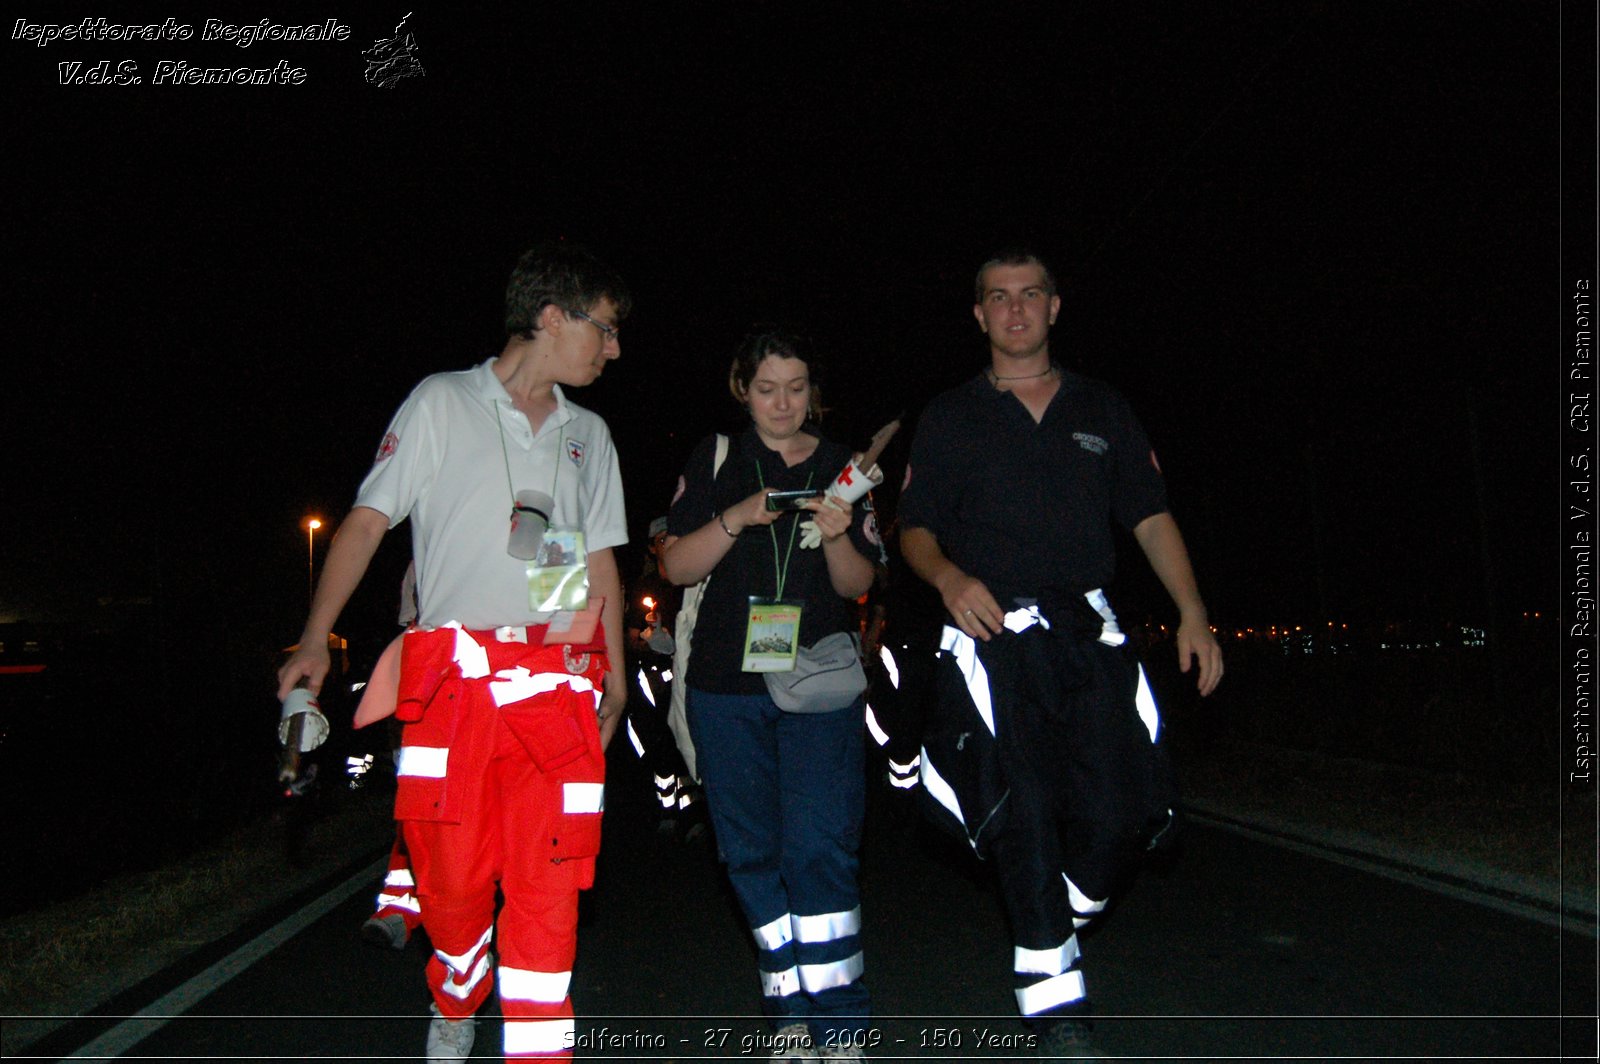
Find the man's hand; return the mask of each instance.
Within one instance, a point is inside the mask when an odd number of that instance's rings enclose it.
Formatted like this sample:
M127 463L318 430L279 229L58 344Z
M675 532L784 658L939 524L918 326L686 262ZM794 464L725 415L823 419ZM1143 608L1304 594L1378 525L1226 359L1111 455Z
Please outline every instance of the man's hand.
M1213 633L1204 619L1184 619L1179 626L1177 634L1177 647L1180 669L1183 673L1189 673L1192 662L1198 662L1198 689L1201 696L1207 696L1214 691L1221 679L1224 671L1222 653Z
M303 640L300 646L278 671L279 685L277 695L281 703L295 687L302 677L308 679L308 688L314 695L319 693L331 666L331 662L326 639L318 640Z
M600 739L603 751L608 747L622 720L626 708L627 692L625 680L620 672L613 672L606 675L599 707L599 727Z
M388 528L388 517L377 509L357 505L339 526L332 539L318 582L308 618L301 635L299 648L279 670L278 698L281 702L304 676L312 693L319 693L331 666L327 645L329 634L348 600L360 581Z
M902 530L900 540L902 554L915 573L938 590L954 624L969 636L986 642L1003 628L1004 611L984 584L961 570L944 555L935 536L927 529L913 526Z
M1002 630L1005 611L1001 608L988 589L982 582L952 566L948 575L935 586L940 593L946 608L958 628L971 637L987 642Z

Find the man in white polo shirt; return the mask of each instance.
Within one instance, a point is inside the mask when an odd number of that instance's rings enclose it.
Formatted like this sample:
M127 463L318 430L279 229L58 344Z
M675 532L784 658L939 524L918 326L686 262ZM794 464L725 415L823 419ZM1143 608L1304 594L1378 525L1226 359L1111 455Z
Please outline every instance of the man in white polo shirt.
M599 841L605 751L626 705L622 647L622 587L612 548L627 542L622 492L615 451L604 420L568 401L561 388L589 385L620 352L616 333L631 304L622 280L585 250L555 243L525 253L511 277L506 300L507 343L498 356L470 370L432 375L418 386L393 418L352 510L332 542L298 650L279 672L281 699L304 677L316 691L328 672L327 636L388 529L410 518L417 577L418 623L403 639L396 711L403 723L396 810L411 857L425 926L434 949L426 974L434 1000L427 1052L434 1061L469 1057L476 1013L498 978L506 1057L568 1058L575 1028L568 988L575 951L578 892L592 884ZM496 886L505 902L496 926Z

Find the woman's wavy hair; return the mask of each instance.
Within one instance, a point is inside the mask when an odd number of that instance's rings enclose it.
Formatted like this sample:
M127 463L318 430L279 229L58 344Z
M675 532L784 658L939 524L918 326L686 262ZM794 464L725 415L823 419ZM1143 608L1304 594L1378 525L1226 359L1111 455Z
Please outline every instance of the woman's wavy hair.
M810 383L808 419L814 422L820 420L824 412L819 381L822 372L808 338L782 327L763 325L755 328L741 341L730 368L728 381L730 393L740 405L748 405L748 390L760 365L767 357L794 358L806 364Z

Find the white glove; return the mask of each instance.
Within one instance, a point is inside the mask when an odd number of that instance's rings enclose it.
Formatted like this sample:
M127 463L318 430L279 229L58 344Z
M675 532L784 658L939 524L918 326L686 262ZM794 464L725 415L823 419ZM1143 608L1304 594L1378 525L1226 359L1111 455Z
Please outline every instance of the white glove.
M813 549L819 547L822 540L822 536L814 518L810 518L800 524L801 535L799 544L802 549Z

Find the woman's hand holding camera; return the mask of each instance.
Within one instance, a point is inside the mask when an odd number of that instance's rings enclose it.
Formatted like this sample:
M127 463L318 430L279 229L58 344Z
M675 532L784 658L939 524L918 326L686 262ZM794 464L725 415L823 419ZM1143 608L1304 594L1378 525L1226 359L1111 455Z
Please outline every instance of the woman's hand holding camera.
M852 522L853 510L852 504L834 496L826 496L810 500L802 505L812 513L812 518L824 544L837 540L847 532Z
M727 510L720 516L724 531L736 535L743 532L746 528L771 525L782 513L768 511L766 507L766 496L776 489L763 488Z

